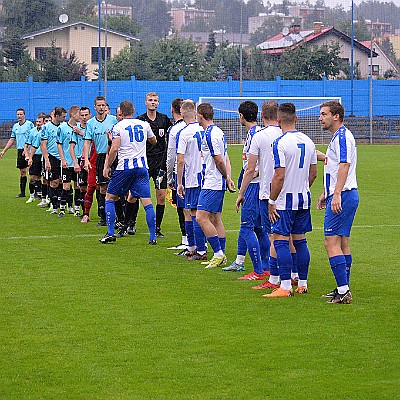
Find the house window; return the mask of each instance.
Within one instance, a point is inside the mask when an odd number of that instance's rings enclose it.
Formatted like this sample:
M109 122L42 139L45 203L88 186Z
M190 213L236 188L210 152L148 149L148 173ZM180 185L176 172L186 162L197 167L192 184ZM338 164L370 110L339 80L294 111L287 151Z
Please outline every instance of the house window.
M49 47L35 47L35 59L40 61L44 61L47 59L47 55L49 51L53 48ZM56 51L59 57L61 56L61 48L55 48Z
M372 65L372 75L376 75L375 76L379 75L379 65Z
M83 26L82 25L81 30L85 30L85 26Z
M98 47L92 47L92 63L98 63ZM101 50L101 57L102 61L105 61L105 47L102 47ZM107 47L107 60L110 60L111 56L111 47Z

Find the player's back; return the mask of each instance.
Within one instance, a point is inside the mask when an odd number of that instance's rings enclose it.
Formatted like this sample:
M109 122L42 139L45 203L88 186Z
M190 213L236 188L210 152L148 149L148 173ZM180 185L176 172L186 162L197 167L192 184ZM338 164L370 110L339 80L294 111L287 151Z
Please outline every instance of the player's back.
M147 167L146 146L147 139L154 136L150 126L146 121L142 121L134 118L125 118L113 127L112 134L113 139L120 137L120 146L118 152L118 165L116 169L119 170Z
M201 156L201 145L204 134L204 131L198 123L199 122L192 122L185 126L177 135L177 154L184 154L185 170L185 187L192 188L200 186L202 179L202 168L203 168Z
M311 139L303 133L298 131L287 131L273 143L273 149L275 168L285 167L285 177L283 186L277 200L277 209L295 210L309 208L311 201L309 187L309 172L311 164L317 163L315 146Z

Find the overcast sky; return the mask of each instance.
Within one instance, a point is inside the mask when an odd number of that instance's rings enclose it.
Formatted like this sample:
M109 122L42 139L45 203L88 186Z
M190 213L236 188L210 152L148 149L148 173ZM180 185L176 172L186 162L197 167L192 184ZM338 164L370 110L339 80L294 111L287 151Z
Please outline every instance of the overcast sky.
M333 7L338 4L342 4L345 9L350 9L351 5L351 0L325 0L325 4L330 7ZM394 0L392 1L395 5L400 6L400 0ZM282 0L270 0L271 3L282 3ZM361 3L362 0L354 0L354 3L357 4ZM311 4L315 4L315 0L310 0ZM265 4L268 0L264 0ZM391 2L388 0L384 2ZM302 1L297 1L300 2Z

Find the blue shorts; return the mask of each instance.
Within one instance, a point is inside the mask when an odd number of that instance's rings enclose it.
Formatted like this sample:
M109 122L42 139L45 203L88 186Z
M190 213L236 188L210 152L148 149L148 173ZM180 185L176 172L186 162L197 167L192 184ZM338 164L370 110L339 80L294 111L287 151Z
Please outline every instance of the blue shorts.
M261 222L261 218L259 206L259 183L251 183L246 190L244 196L244 203L242 204L241 217L241 225L244 225L253 229L254 227L261 228L262 226Z
M185 189L185 207L183 208L190 209L197 209L198 200L200 193L201 189L200 186L198 187Z
M261 223L263 227L268 234L272 234L272 225L269 219L268 208L268 199L262 199L264 200L259 200L259 206L261 219Z
M342 210L339 214L334 214L331 209L331 203L333 196L328 197L326 201L326 208L324 220L324 236L340 236L349 237L355 214L359 203L358 191L355 189L347 191L343 191L341 194Z
M198 199L197 210L203 210L212 213L218 213L222 212L225 191L223 190L202 189Z
M133 198L150 198L150 185L148 172L146 168L133 168L135 169L121 170L115 170L112 176L107 189L108 193L116 196L123 197L130 191Z
M292 234L304 234L308 232L312 231L311 214L309 209L303 210L276 210L280 217L276 223L272 223L272 232L288 237Z

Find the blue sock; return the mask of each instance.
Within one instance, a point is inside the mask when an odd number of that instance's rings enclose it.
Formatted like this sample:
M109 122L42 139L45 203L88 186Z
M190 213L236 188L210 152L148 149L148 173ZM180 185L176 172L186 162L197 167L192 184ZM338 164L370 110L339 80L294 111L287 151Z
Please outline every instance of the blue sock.
M203 251L205 252L207 250L206 245L206 239L205 235L200 226L197 222L195 216L192 216L193 225L195 241L197 247L197 251Z
M260 255L260 250L259 243L257 239L256 235L253 229L242 225L240 228L239 236L241 234L246 243L247 249L253 264L254 271L258 274L262 274L263 272Z
M226 237L222 238L219 238L220 245L221 249L225 255L226 245Z
M238 239L237 251L237 255L245 256L247 251L247 246L242 234L242 233L241 229L239 232Z
M270 275L276 276L279 276L279 270L277 262L277 258L271 256L269 257Z
M291 276L292 264L293 264L292 257L290 251L289 245L289 241L283 240L275 240L274 243L275 250L277 254L277 260L279 267L279 273L281 281L286 280L290 280Z
M146 220L148 228L150 233L150 237L149 240L151 241L156 239L156 217L154 209L153 204L148 204L148 205L144 207L144 209L146 213Z
M191 247L195 246L194 230L193 225L193 221L185 221L185 229L188 241L188 246Z
M346 271L346 260L344 255L340 255L329 258L329 260L333 274L334 274L337 284L338 287L348 285L348 283Z
M309 250L307 245L307 241L305 238L300 240L294 240L293 243L296 250L297 258L296 256L297 261L297 265L299 277L300 280L307 280L310 261L310 255ZM292 256L293 259L293 253ZM292 270L293 272L293 267Z
M293 264L292 269L292 273L298 273L298 263L297 259L298 261L297 253L291 253L292 257Z
M352 255L350 254L346 255L344 255L346 262L346 272L348 283L349 285L350 279L350 271L352 263Z
M211 246L213 250L214 254L220 251L221 251L220 241L218 237L219 236L211 236L213 237L208 237L207 239Z
M258 240L260 248L260 255L262 266L263 271L267 271L270 269L269 265L270 245L270 241L267 233L265 229L266 228L254 228Z
M106 200L105 203L105 207L106 219L108 230L107 234L111 236L114 234L114 228L116 216L115 208L115 204L114 200Z

